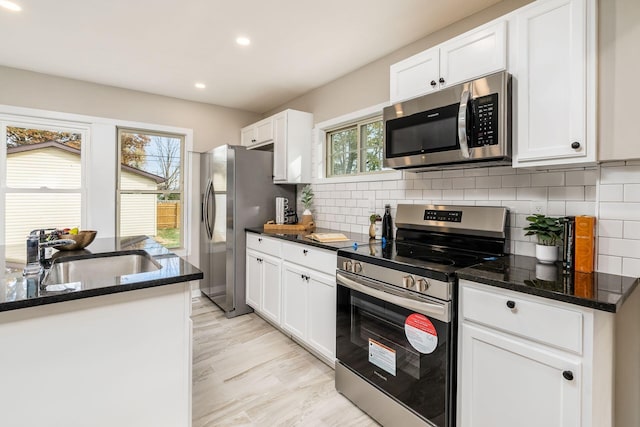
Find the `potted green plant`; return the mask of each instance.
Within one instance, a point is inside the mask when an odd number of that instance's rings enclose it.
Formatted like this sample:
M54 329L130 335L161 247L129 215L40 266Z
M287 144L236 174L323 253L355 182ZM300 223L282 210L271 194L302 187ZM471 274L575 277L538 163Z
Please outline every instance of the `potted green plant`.
M559 218L539 214L526 217L530 225L524 228L526 232L525 236L536 235L538 242L536 245L536 258L542 263L552 263L558 260L558 243L562 240L563 228Z
M309 184L302 189L301 194L301 201L305 209L302 216L302 223L306 225L313 223L313 218L312 213L310 209L312 205L314 194L312 189Z

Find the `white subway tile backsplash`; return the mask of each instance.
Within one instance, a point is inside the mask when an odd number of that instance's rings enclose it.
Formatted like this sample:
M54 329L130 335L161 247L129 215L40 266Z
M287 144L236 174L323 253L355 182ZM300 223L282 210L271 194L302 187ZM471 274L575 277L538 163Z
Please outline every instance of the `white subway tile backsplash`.
M523 228L527 226L526 216L531 215L531 201L546 202L546 214L553 216L577 215L584 214L598 216L598 270L614 274L640 274L640 162L614 162L601 165L600 169L569 168L562 170L540 170L514 169L507 167L404 173L404 180L377 181L375 177L366 182L314 184L314 216L318 226L367 234L369 209L373 205L378 213L383 214L385 203L391 203L394 217L398 203L504 206L510 210L511 253L534 256L535 240L525 235Z
M498 189L489 189L488 196L490 200L516 200L516 188L500 188Z
M473 177L467 177L465 178L453 178L452 183L453 189L460 189L475 188L476 186L476 179Z
M444 178L448 178L463 177L464 175L464 170L460 169L455 169L457 170L446 170L442 171L442 177Z
M536 188L530 187L524 187L520 188L517 188L516 195L516 200L547 200L547 188L545 187Z
M601 202L620 202L624 201L624 189L623 184L610 184L606 185L599 185L599 198Z
M627 276L639 278L640 276L640 258L632 258L624 257L622 264L622 275Z
M624 184L624 201L627 202L640 202L640 184Z
M531 174L523 174L525 175L506 176L502 176L502 187L529 187L531 183Z
M476 179L475 188L501 188L502 184L502 176L481 176Z
M598 175L596 170L584 170L580 171L574 171L566 172L566 186L589 185L596 185L597 177Z
M547 215L552 216L566 216L566 202L562 201L548 201L547 204Z
M603 255L598 255L597 267L597 271L610 274L615 274L620 275L622 272L622 257Z
M450 178L445 178L443 179L433 179L432 182L432 189L452 189L452 179Z
M597 223L598 235L602 237L619 238L623 238L623 226L624 222L617 220L608 220L600 219Z
M462 190L443 190L443 196L442 194L443 199L450 200L463 200L464 198L464 191Z
M601 176L600 180L601 184L615 184L640 183L640 166L623 166L605 167L604 164L601 170Z
M636 221L640 221L640 203L613 203L607 202L599 204L599 212L600 218L607 219L612 219Z
M547 172L545 173L540 173L532 174L531 179L531 186L534 187L561 186L565 185L565 172Z
M584 186L577 186L573 187L553 187L549 188L549 200L576 200L580 201L584 200Z
M640 240L640 221L624 221L622 237L625 239L629 239ZM638 257L640 257L640 253L637 253ZM631 255L630 253L626 255Z
M489 172L489 168L473 168L471 169L464 169L463 172L463 176L472 177L477 177L488 176Z
M566 215L570 215L574 216L579 215L583 215L596 216L596 206L595 202L588 202L570 201L566 201Z

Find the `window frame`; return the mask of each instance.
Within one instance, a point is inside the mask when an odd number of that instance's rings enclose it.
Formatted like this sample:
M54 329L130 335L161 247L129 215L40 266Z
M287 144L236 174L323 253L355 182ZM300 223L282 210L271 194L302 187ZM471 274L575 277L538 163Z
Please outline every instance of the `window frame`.
M185 195L187 192L187 180L185 174L187 136L186 134L163 131L153 130L146 128L139 128L123 126L116 126L116 148L117 152L116 173L116 200L115 225L116 235L121 237L121 194L179 194L180 198L180 225L179 229L180 239L179 247L169 248L176 251L181 251L186 250L186 234L191 231L186 227ZM180 139L180 165L179 169L180 181L180 191L170 190L145 190L121 189L121 174L122 170L121 165L122 158L121 145L121 135L124 133L136 133L154 136L176 138Z
M0 225L0 244L5 244L6 240L5 228L6 224L6 194L57 194L64 193L80 195L80 222L79 227L86 228L87 220L88 186L88 168L91 146L91 125L82 122L26 116L16 116L8 114L0 114L0 134L3 138L4 147L0 152L0 166L2 178L0 185ZM80 184L78 188L53 188L49 187L29 188L8 187L7 182L7 150L6 145L7 127L15 127L31 129L47 130L63 132L80 133L82 136L80 154ZM43 228L54 224L41 224Z
M379 122L383 123L383 119L382 115L379 115L356 121L338 128L326 130L326 157L325 161L326 165L325 174L326 178L332 178L356 176L369 175L374 175L385 171L384 167L381 163L381 169L374 171L363 171L362 154L364 149L362 144L363 142L363 135L362 128L369 124ZM356 168L357 172L353 173L337 174L331 174L332 160L331 137L333 134L349 130L355 128L356 132L356 143L357 163Z
M317 184L334 183L344 183L381 181L388 181L402 179L404 175L404 171L391 169L384 169L379 172L354 175L342 175L327 177L327 141L326 134L331 130L346 126L351 123L375 117L380 116L383 108L389 105L389 101L383 103L377 104L321 122L315 124L313 131L312 162L312 174L311 183Z

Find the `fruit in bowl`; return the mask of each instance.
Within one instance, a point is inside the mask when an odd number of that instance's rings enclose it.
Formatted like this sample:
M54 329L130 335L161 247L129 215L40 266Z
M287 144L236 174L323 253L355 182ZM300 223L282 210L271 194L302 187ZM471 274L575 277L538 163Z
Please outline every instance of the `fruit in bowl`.
M59 239L67 239L76 241L74 244L70 244L57 246L55 248L59 250L64 250L68 251L79 250L83 249L93 242L96 236L97 231L91 230L86 230L78 231L76 227L76 229L71 229L65 234L59 234ZM75 231L75 234L72 233Z

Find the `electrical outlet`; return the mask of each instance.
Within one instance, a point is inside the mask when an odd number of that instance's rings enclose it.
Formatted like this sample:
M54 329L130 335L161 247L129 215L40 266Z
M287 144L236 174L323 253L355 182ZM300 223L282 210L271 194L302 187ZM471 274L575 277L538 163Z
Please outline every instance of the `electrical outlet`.
M373 196L369 196L368 202L369 208L369 214L374 214L375 212L375 199Z
M546 201L531 201L530 206L530 210L532 214L541 214L546 215L547 211L547 205Z

